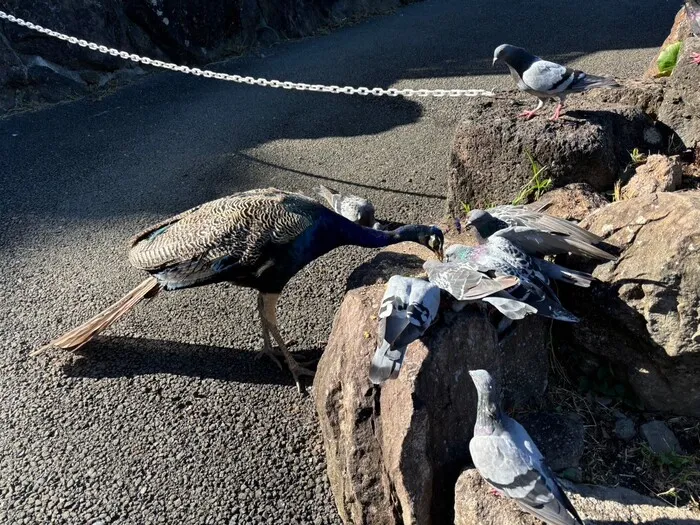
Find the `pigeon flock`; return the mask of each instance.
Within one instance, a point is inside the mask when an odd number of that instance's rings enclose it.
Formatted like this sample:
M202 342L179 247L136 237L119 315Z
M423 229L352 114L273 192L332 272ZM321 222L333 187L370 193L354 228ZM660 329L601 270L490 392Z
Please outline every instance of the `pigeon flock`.
M315 188L321 200L274 188L245 191L202 204L152 226L132 238L128 261L149 276L125 296L84 323L35 351L34 355L50 347L77 350L121 318L144 299L168 291L224 282L257 290L264 353L280 366L282 357L301 392L301 377L315 374L295 361L277 327L276 310L278 298L291 278L312 261L338 247L348 245L376 248L407 241L428 247L438 259L424 262L425 277L392 276L388 281L378 316L378 345L369 365L369 378L376 386L399 376L408 347L437 321L443 297L456 312L473 302L493 306L500 335L516 321L533 314L573 324L579 319L563 307L553 287L554 281L589 288L594 276L562 266L544 258L566 253L599 260L616 259L598 246L602 239L572 223L546 214L546 210L510 205L470 211L466 219L479 243L475 246L454 244L445 249L443 231L432 225L404 225L393 228L376 220L373 203L363 197L342 194L322 185ZM583 523L525 429L501 411L498 383L486 370L469 371L478 394L476 426L469 447L475 467L492 487L550 525L573 525ZM493 62L504 61L519 89L540 99L536 108L521 115L530 120L549 98L559 100L553 119L558 119L567 94L602 87L617 87L615 80L585 74L533 56L523 49L505 44L495 49Z

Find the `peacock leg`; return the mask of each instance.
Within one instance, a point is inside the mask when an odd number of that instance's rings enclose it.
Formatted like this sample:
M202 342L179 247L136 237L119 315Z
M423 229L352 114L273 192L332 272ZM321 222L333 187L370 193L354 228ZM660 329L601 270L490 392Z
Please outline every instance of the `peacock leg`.
M278 345L298 388L299 392L302 392L300 377L305 376L313 377L315 372L303 367L297 362L289 351L277 327L276 316L276 305L280 294L260 294L262 305L262 309L261 316L266 324L270 333Z
M276 352L271 344L269 328L264 315L264 302L263 295L259 292L258 299L258 313L260 317L262 328L262 333L264 344L260 352L256 357L256 359L260 359L264 355L268 357L282 370L283 368L281 363L279 357L283 355L281 352Z

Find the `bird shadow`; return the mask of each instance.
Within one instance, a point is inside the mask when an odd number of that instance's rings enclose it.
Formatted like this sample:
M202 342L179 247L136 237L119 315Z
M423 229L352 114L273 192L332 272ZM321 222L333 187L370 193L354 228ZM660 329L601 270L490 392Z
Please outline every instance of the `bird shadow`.
M63 365L63 373L68 377L91 378L96 379L132 377L145 375L168 374L179 376L254 384L294 385L291 375L284 366L282 370L268 358L255 351L161 340L125 337L100 337L77 353L76 357ZM297 361L318 361L323 351L322 347L300 349L292 353Z

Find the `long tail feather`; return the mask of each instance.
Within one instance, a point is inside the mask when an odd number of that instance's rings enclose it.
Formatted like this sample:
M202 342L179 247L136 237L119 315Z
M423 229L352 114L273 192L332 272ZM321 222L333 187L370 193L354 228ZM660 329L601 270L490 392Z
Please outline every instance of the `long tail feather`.
M612 78L587 74L577 80L568 88L572 91L586 91L591 89L607 87L610 88L617 88L622 86Z
M32 356L37 355L49 348L54 347L70 350L78 350L95 336L110 326L127 313L144 298L155 294L159 289L159 282L153 277L149 277L122 298L86 322L31 353Z
M537 260L537 265L542 272L550 278L580 287L590 287L591 283L596 279L591 274L570 269L542 260Z

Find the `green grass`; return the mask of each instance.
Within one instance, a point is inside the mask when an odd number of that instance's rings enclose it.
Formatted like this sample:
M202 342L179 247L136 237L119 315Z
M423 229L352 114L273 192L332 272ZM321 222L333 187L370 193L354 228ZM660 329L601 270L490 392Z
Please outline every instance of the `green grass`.
M550 178L545 178L543 174L548 168L539 164L530 153L526 151L526 154L530 163L532 174L533 174L529 181L522 187L519 194L512 202L513 205L525 204L533 200L537 200L545 193L553 188L553 180Z
M619 178L614 184L612 198L613 202L618 202L622 200L623 200L621 190L622 186L622 182Z
M629 154L632 162L632 165L636 166L645 163L647 159L647 155L641 152L638 148L634 148Z

